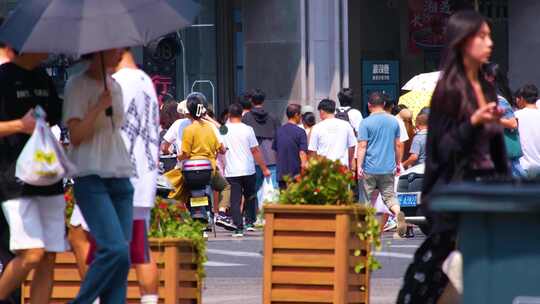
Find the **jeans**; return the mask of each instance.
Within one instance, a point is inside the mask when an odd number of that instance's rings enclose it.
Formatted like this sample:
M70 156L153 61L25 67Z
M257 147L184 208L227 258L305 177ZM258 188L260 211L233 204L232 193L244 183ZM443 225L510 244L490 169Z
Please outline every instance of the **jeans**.
M71 303L92 303L98 296L102 303L126 303L127 277L130 265L129 248L129 243L131 239L133 214L133 188L129 178L102 178L96 175L75 178L74 193L76 201L90 229L91 233L97 244L97 250L95 258L89 268L77 296Z
M519 161L519 158L515 159L510 160L510 164L512 176L515 178L526 178L527 176L527 172L524 170Z
M227 177L227 180L231 186L231 209L233 222L239 229L243 229L243 219L240 207L243 195L245 199L244 206L247 219L247 224L253 224L256 220L256 215L257 199L255 187L255 174L249 176L231 177Z

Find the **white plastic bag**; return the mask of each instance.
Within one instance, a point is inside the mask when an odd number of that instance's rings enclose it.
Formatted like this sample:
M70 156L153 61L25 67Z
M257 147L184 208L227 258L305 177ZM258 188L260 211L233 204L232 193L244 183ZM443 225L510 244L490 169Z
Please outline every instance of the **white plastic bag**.
M27 142L17 160L15 176L25 183L36 186L47 186L59 182L62 178L70 176L75 173L75 167L67 158L60 144L55 137L45 120L45 111L38 105L35 109L36 124L33 134Z
M376 200L374 207L376 210L376 212L377 214L384 213L392 215L392 213L383 202L381 194L379 193ZM397 196L397 188L399 180L399 176L398 174L395 178L394 185L394 190ZM401 172L405 171L404 170L403 168Z
M257 194L259 205L259 211L264 203L276 202L278 198L279 194L279 190L275 189L272 182L271 177L265 177L263 181L263 183Z

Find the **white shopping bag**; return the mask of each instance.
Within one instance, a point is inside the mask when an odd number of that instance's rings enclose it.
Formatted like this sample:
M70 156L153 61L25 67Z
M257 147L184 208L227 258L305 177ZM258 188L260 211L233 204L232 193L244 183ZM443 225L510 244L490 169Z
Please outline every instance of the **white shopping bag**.
M389 214L391 215L392 213L383 202L381 194L379 193L376 200L374 207L376 210L376 211L378 214L383 213ZM394 185L394 190L396 194L397 192L397 188L399 180L399 175L396 175ZM404 169L402 167L401 171L402 173Z
M59 182L62 178L72 176L75 172L75 167L67 158L62 147L55 137L45 120L46 115L44 111L41 107L37 106L34 111L36 119L36 124L33 134L27 142L17 160L15 176L25 183L36 186L46 186Z
M275 189L272 182L271 177L265 177L263 181L263 183L257 194L259 206L259 210L261 210L263 204L266 203L277 202L279 194L279 190Z

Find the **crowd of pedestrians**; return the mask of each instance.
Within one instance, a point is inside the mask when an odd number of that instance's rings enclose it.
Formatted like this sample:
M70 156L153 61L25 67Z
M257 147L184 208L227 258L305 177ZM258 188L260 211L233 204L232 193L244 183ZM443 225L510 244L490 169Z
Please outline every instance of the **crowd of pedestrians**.
M9 248L16 256L4 268L0 277L0 303L10 303L9 296L23 281L31 270L35 270L31 288L31 301L48 303L51 292L55 253L66 251L65 210L62 181L51 186L37 187L22 183L15 178L15 163L35 124L32 109L39 104L44 108L50 125L64 124L68 129L71 143L68 155L78 169L74 179L74 191L79 219L73 218L71 222L87 231L73 234L70 238L75 251L81 249L87 251L77 255L79 265L84 265L88 255L92 261L89 267L78 267L84 279L79 292L73 303L90 303L99 297L103 302L120 303L125 300L129 263L136 264L143 303L157 303L157 267L150 259L147 236L150 214L155 198L159 151L159 122L157 97L151 79L136 66L128 48L86 55L82 60L83 71L72 76L66 85L64 101L58 97L51 78L38 66L47 58L47 54L19 54L0 66L0 76L3 80L0 96L0 152L8 157L2 157L1 197L3 214L9 227Z
M67 81L63 102L58 96L50 77L37 68L47 56L36 54L14 55L0 67L0 75L3 79L1 97L0 148L8 157L2 158L2 208L9 231L10 250L17 252L0 276L0 299L4 300L26 277L31 269L36 269L31 296L46 299L50 293L54 253L66 251L64 215L65 208L63 183L37 188L15 180L14 169L17 158L34 127L32 108L39 104L47 111L49 124L66 126L70 136L69 156L78 169L73 179L74 196L77 204L70 222L69 240L77 258L83 282L74 303L86 303L98 299L107 302L117 302L125 296L127 274L130 263L135 264L140 283L143 303L155 303L157 299L157 267L150 258L147 237L148 223L155 196L159 154L177 154L179 166L184 159L204 158L211 160L213 171L211 186L219 195L216 217L216 224L232 231L233 237L242 237L245 231L255 231L259 211L257 193L265 179L276 188L286 189L285 177L298 175L306 168L308 156L317 155L340 161L359 176L364 178L367 192L379 191L388 207L398 217L400 213L393 186L394 174L399 171L398 141L400 130L397 117L383 114L395 130L378 135L380 127L370 125L389 100L381 94L372 94L370 101L372 116L364 120L360 111L352 108L353 92L349 89L342 90L338 96L342 103L339 108L332 99L324 99L317 106L320 122L316 123L315 115L296 104L287 105L285 123L264 110L265 94L262 90L255 90L239 103L231 104L221 124L212 119L205 97L199 93L190 94L182 103L164 102L160 111L155 91L148 76L137 68L129 48L85 55L82 59L83 69ZM374 160L382 155L386 156L385 160ZM185 193L185 189L174 189L179 193ZM19 100L11 104L6 100Z
M0 229L0 242L9 242L10 257L5 245L0 246L0 303L9 303L9 296L34 269L31 291L32 301L47 303L51 293L55 253L67 250L65 222L64 185L60 182L50 186L32 186L15 179L15 164L36 123L32 109L38 105L45 108L49 125L63 125L70 133L69 158L79 169L73 179L74 194L77 204L70 223L69 242L75 253L83 280L79 293L72 303L90 303L99 298L103 303L121 303L125 300L129 267L135 264L143 303L158 303L158 268L150 256L147 237L151 210L155 200L160 156L173 154L176 170L188 159L208 159L212 168L210 187L216 193L215 223L238 237L257 229L261 203L256 195L264 183L285 190L287 178L295 176L307 169L309 157L320 156L339 161L356 176L358 201L369 204L380 197L388 213L381 218L382 226L395 227L398 237L407 236L407 225L396 194L396 179L405 169L425 164L425 181L422 196L422 210L432 226L432 231L417 252L405 276L404 285L399 295L398 303L434 303L448 288L449 279L441 266L456 245L456 223L453 218L431 212L429 208L429 193L450 182L512 175L517 178L540 178L540 130L535 126L540 119L537 86L528 83L512 94L505 71L498 65L488 62L493 46L488 22L476 12L460 12L451 17L448 24L448 44L441 77L434 92L430 107L414 114L382 92L371 92L367 101L369 116L354 108L354 92L346 87L337 94L338 104L328 97L317 104L318 116L298 104L288 104L283 117L276 117L267 111L266 94L258 88L231 105L216 121L204 94L191 92L183 102L165 101L160 107L152 81L137 65L129 49L116 49L82 56L82 72L71 76L65 87L64 100L59 98L51 78L38 67L48 57L44 54L17 54L6 45L0 44L0 198L2 214ZM180 178L170 195L185 202L187 193Z

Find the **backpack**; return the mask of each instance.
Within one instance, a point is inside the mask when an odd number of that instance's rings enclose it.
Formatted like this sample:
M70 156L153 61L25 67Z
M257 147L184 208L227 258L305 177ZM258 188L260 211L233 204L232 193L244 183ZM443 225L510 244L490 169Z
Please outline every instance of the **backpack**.
M350 107L346 110L341 109L343 108L338 108L336 111L335 117L342 120L346 121L350 123L349 116L348 117L348 112L354 108Z
M357 133L357 131L355 126L353 126L349 118L348 113L354 108L350 107L346 110L344 110L340 108L339 107L336 111L335 117L339 119L343 120L349 123L349 124L352 128L356 137Z

